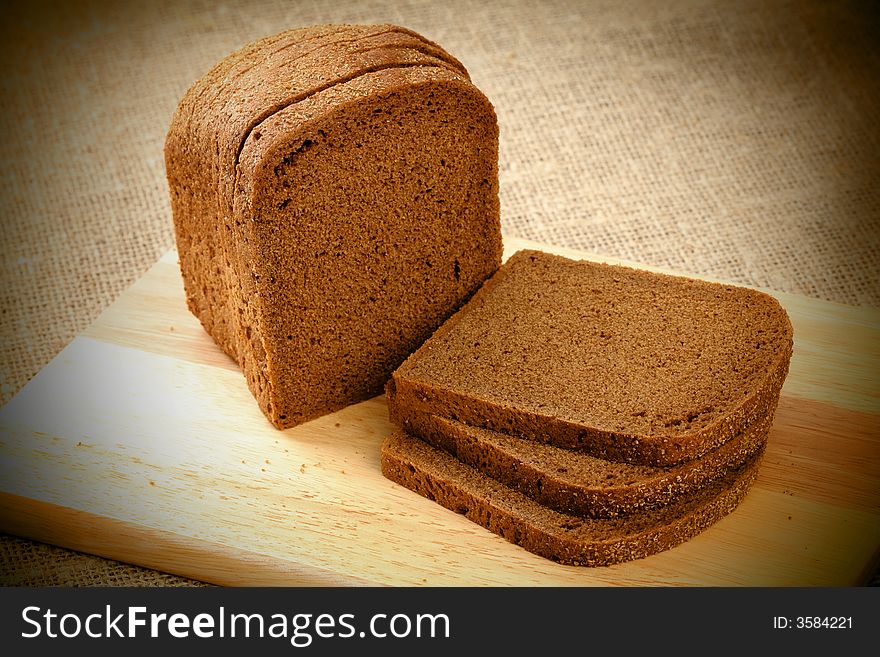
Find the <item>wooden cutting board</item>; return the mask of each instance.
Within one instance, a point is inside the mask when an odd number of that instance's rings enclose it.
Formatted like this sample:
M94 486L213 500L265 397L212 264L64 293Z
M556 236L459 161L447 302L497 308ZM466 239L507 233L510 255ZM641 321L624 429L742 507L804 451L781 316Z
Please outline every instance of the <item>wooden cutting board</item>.
M0 528L10 533L219 584L558 585L848 585L863 582L876 567L880 535L880 312L776 293L791 316L795 332L794 356L758 480L738 510L684 545L636 562L595 569L562 566L528 553L461 517L381 477L378 445L391 430L383 399L377 398L281 433L260 414L236 366L217 348L186 309L175 253L171 251L47 366L0 413ZM584 254L508 238L507 254L526 247L599 260Z

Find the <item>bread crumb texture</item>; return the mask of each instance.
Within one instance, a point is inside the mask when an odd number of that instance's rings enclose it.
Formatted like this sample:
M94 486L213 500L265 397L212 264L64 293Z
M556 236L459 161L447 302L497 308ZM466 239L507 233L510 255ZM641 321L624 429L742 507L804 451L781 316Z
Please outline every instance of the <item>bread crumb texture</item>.
M590 453L605 459L668 466L704 455L765 416L774 405L787 372L792 348L792 328L786 313L775 299L759 291L585 261L576 261L536 251L522 251L512 256L481 290L396 371L386 391L393 418L405 409L430 413L482 427Z

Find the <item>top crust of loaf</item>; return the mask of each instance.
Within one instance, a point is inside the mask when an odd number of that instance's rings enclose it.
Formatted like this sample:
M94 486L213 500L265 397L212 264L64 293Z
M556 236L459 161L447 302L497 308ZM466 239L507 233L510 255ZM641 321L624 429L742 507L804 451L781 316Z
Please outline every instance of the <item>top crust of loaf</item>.
M785 312L775 299L756 290L583 261L578 262L536 251L522 251L511 257L474 297L397 370L386 388L392 419L406 411L432 413L471 424L593 454L601 458L654 465L671 465L704 455L758 420L778 394L787 373L792 347L792 327Z

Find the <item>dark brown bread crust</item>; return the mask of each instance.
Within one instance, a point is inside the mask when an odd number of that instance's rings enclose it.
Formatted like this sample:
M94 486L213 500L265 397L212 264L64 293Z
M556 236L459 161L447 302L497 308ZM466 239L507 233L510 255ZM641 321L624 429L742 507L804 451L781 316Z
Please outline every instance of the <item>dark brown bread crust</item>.
M788 371L793 335L787 314L771 296L753 290L584 261L578 262L536 251L522 251L512 256L478 293L395 372L386 389L391 418L396 421L406 413L430 413L468 424L588 453L603 459L659 466L673 465L705 455L762 418L778 396Z
M243 355L236 353L240 330L235 312L240 294L231 271L232 266L220 221L229 218L229 210L220 189L221 171L220 153L228 119L226 109L227 99L237 86L239 79L276 52L286 51L292 62L304 53L342 38L350 38L350 26L318 26L283 33L257 41L228 56L192 86L180 103L172 119L165 146L166 170L169 183L176 238L189 308L224 350L240 362ZM197 272L203 267L213 271L213 275L198 276Z
M252 45L221 63L190 90L177 111L166 141L166 162L187 303L219 345L238 361L261 408L276 426L284 428L379 393L390 372L498 267L501 252L497 178L497 125L492 107L470 81L463 66L435 44L407 30L391 26L324 26L277 35ZM430 186L428 203L413 205L408 180ZM371 174L354 193L344 180L365 167ZM434 111L412 112L409 103L423 103L430 92L437 95ZM401 224L420 226L418 240L401 241ZM456 162L455 174L435 176L443 161ZM402 322L393 327L379 315L389 310ZM428 134L429 149L410 148ZM447 213L457 210L462 218L450 224ZM337 262L326 276L328 254ZM341 335L354 322L357 330Z
M433 415L414 413L405 415L401 426L406 432L449 454L469 466L545 506L566 514L583 517L612 518L665 506L684 496L693 494L730 470L738 468L764 447L773 419L772 413L748 428L743 433L700 458L676 466L658 467L606 461L589 455L470 426Z
M682 499L662 509L636 513L616 519L585 519L556 512L480 473L418 439L399 431L386 438L382 446L382 473L388 478L436 502L535 554L569 565L602 566L642 558L673 547L691 538L734 510L743 498L757 475L758 465L763 452L759 452L739 468L714 481L696 495Z

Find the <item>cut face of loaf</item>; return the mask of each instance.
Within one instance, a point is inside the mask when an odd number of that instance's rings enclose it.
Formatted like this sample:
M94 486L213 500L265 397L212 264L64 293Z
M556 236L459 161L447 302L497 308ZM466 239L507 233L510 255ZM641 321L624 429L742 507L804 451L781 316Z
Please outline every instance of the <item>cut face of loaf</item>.
M772 413L746 428L742 433L703 456L676 466L660 467L607 461L586 454L474 427L434 415L412 413L404 416L401 427L408 433L449 454L466 465L547 507L563 513L581 517L612 518L663 507L706 486L712 481L741 466L764 447L772 422Z
M531 552L564 564L590 566L602 566L645 557L673 547L693 537L735 509L756 477L762 450L737 468L728 472L698 491L660 509L637 512L614 519L579 518L552 510L486 476L445 453L399 430L387 437L382 446L381 465L384 476L457 513Z
M395 372L386 389L391 417L397 422L408 413L427 413L616 461L665 467L703 456L772 412L786 375L792 348L792 329L786 313L771 296L752 290L584 261L578 262L536 251L522 251L512 256L478 293Z
M166 161L181 268L189 306L218 344L238 361L261 408L276 427L285 428L380 393L391 372L497 269L501 254L497 161L497 122L491 105L471 82L461 64L435 44L396 26L324 26L275 35L228 57L188 92L175 115L166 143Z

